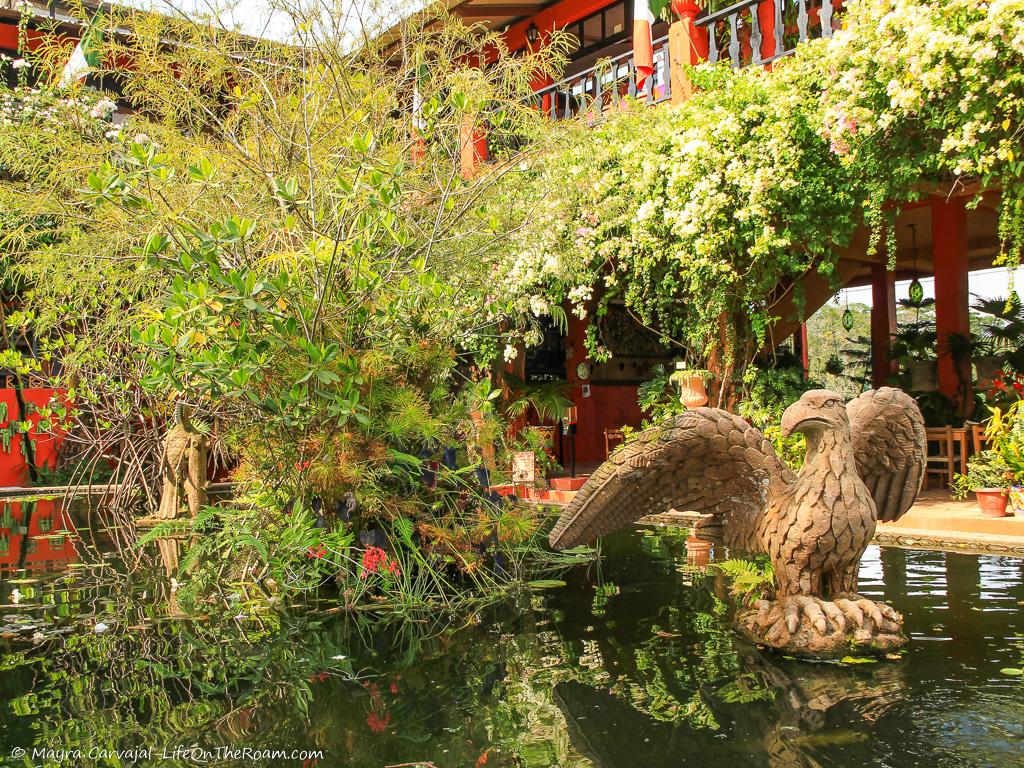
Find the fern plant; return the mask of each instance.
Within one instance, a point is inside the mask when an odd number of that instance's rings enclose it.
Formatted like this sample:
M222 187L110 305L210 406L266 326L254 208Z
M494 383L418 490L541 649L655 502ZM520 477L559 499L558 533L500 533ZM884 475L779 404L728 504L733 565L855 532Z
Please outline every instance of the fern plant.
M774 585L774 572L771 563L767 561L755 561L740 559L730 559L714 565L731 579L730 595L748 605L759 599L765 598L772 592Z

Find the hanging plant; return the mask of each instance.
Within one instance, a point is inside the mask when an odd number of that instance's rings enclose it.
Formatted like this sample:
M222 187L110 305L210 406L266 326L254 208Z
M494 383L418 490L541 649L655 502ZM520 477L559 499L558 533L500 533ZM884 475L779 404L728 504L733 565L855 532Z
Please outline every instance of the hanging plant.
M845 363L839 354L833 352L826 361L824 368L825 372L833 376L843 376L845 369Z

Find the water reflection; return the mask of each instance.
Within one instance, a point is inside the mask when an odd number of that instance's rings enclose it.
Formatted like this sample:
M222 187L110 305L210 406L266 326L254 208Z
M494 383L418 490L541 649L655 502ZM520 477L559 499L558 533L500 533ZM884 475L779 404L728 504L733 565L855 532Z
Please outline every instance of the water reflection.
M77 559L72 539L75 533L70 517L58 500L42 498L36 500L18 501L0 501L0 576L19 570L38 571L58 569Z
M863 591L904 611L913 639L904 661L846 665L810 664L762 654L730 634L724 584L680 531L627 532L606 541L604 562L569 572L565 589L523 594L509 604L488 609L468 622L433 616L390 625L371 616L328 614L315 602L267 616L227 598L199 621L174 618L173 582L184 542L169 538L153 547L151 567L129 579L78 568L75 577L43 580L18 572L22 599L15 609L9 600L14 580L2 584L3 619L26 613L41 630L30 643L23 633L8 638L0 670L0 744L7 746L109 744L125 747L187 744L324 749L323 765L377 766L430 761L437 766L808 766L969 766L1021 764L1024 714L1021 685L998 670L1020 662L1022 566L1019 560L871 548L862 567Z

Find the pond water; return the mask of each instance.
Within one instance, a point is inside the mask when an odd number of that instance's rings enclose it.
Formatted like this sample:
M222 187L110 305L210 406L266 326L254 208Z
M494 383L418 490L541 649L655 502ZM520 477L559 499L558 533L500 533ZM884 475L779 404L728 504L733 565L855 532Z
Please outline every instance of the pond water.
M1024 684L999 669L1024 665L1024 560L872 547L862 563L862 591L903 611L911 642L901 661L816 665L758 652L729 633L722 578L688 566L683 531L639 528L606 539L602 563L575 567L562 588L531 592L455 624L434 616L389 624L368 616L331 614L315 603L263 616L172 618L169 575L159 564L122 579L115 561L102 566L68 565L55 572L8 560L0 576L0 765L225 765L494 767L775 766L1024 766ZM224 752L222 748L296 751L286 758ZM99 751L140 750L116 760ZM53 524L37 534L53 543Z

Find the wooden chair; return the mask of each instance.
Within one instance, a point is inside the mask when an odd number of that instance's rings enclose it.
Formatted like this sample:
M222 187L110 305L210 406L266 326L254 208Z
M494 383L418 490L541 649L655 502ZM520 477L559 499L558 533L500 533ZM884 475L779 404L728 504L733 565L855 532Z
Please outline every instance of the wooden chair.
M604 431L606 459L609 457L612 449L612 442L616 442L621 443L625 441L625 437L621 428L606 428Z
M957 451L957 445L961 443L954 435L954 429L950 426L938 428L926 428L928 451L926 467L925 483L927 487L929 477L933 475L939 478L946 488L952 482L954 474L958 468L958 463L963 464L964 458L961 451Z
M972 444L973 454L977 454L986 448L988 440L985 436L985 427L980 424L971 424L969 428L972 440Z

